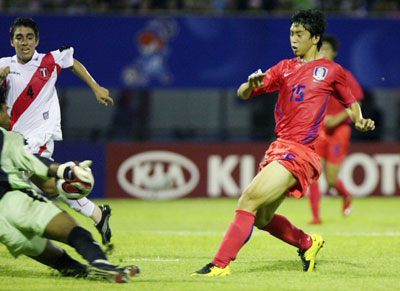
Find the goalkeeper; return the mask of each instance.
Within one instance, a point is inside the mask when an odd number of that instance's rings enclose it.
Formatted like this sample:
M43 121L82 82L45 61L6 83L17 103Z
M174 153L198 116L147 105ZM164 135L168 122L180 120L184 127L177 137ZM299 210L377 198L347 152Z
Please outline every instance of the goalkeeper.
M0 101L0 242L6 246L11 254L16 257L22 254L30 257L37 261L60 271L62 275L100 278L119 283L128 282L131 277L139 273L139 268L133 265L119 268L109 263L105 254L98 243L94 241L90 232L78 225L72 217L43 196L34 191L31 186L23 177L23 171L31 172L43 179L48 179L52 177L56 177L76 185L87 183L93 178L91 172L84 169L90 165L91 161L85 161L79 165L59 164L44 158L39 158L26 152L24 148L24 137L18 133L7 131L10 121L4 96L4 90L0 90ZM61 248L54 244L51 240L53 240L67 244L75 249L84 259L88 261L90 265L84 265L73 259Z

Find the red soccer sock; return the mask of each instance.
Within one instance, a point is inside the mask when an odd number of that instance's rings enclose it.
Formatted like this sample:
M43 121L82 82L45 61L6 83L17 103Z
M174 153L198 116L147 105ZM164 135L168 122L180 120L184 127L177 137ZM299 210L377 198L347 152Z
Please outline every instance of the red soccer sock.
M305 250L312 246L312 241L310 236L305 233L300 229L291 224L289 220L285 217L281 215L275 214L269 224L262 229L266 231L273 236L281 240L285 241L285 242L302 250Z
M310 187L309 195L309 199L314 220L320 220L319 211L319 209L321 197L322 196L320 191L319 186L317 182L314 182Z
M225 268L232 261L236 259L237 254L250 237L252 232L255 219L255 214L242 210L236 210L236 214L234 219L226 233L218 251L212 263L216 265L221 268Z
M338 194L342 197L350 197L352 196L350 192L348 192L348 191L345 187L342 181L338 177L336 187L337 191L338 189Z

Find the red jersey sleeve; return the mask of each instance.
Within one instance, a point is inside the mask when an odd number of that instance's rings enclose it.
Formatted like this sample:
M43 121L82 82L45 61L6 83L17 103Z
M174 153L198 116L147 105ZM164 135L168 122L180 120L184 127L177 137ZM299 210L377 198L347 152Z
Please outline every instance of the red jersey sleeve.
M265 85L261 88L255 88L252 92L251 97L257 96L262 94L276 91L280 89L280 79L283 63L285 61L281 61L281 62L267 70L266 75L263 80L264 84Z
M337 94L333 94L337 99L345 108L350 107L354 102L355 104L356 100L348 84L345 71L338 63L335 72L335 81L333 85L335 90Z
M361 101L364 97L364 93L360 85L354 76L349 70L345 70L346 74L347 82L353 95L357 101Z

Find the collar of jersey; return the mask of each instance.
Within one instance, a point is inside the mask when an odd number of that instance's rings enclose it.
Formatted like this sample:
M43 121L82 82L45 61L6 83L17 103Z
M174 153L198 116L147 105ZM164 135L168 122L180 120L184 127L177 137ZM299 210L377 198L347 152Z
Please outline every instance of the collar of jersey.
M22 65L30 64L35 63L39 60L38 59L39 53L35 50L33 55L30 61L25 64ZM16 61L16 63L21 65L23 64L18 63L18 60L17 55L15 55L11 58Z

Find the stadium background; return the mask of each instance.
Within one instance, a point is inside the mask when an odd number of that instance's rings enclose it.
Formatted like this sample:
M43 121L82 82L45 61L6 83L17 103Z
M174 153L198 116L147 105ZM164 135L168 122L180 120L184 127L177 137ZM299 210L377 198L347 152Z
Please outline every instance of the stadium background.
M400 42L399 2L393 1L313 1L208 1L179 1L131 1L125 6L114 5L123 2L71 1L23 1L14 7L10 1L2 1L1 5L0 34L3 39L0 48L2 56L14 55L8 41L9 35L8 29L15 16L30 15L39 23L41 40L38 51L45 52L67 45L75 47L75 57L82 62L101 85L110 89L116 103L112 108L99 106L90 90L70 72L64 70L58 82L59 94L62 107L64 141L57 144L54 157L59 161L93 159L96 184L92 198L131 197L149 199L169 199L181 197L237 197L254 174L267 144L273 140L273 106L277 95L273 95L244 102L237 99L236 89L254 70L268 68L284 58L292 57L289 42L290 13L299 5L323 6L333 2L342 4L322 7L328 12L328 32L336 35L342 41L337 62L353 72L365 90L366 98L363 104L364 115L376 119L377 130L369 134L353 134L352 152L342 168L342 176L346 185L357 196L400 195L400 134L398 127L400 120L400 59L397 53Z

